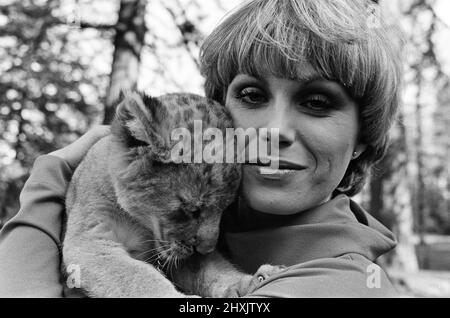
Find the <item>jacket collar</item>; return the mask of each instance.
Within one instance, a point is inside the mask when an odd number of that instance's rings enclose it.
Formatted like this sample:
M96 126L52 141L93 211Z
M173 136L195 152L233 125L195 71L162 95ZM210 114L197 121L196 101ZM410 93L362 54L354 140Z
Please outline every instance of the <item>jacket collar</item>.
M240 225L242 221L236 213L228 213L224 215L224 235L225 243L232 259L246 271L253 272L262 264L274 264L290 266L296 264L322 258L333 258L352 253L360 254L372 261L376 260L379 256L391 250L396 244L395 238L391 232L354 202L344 195L339 195L331 200L315 208L305 211L287 219L282 225L258 230L242 231Z

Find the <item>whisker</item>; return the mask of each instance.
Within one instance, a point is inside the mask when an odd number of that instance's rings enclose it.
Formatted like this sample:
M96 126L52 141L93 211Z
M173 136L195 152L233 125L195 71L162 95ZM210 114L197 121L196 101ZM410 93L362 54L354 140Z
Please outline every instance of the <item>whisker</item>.
M175 268L177 271L180 264L180 260L179 256L176 260L175 267Z
M152 249L148 249L147 251L157 250L158 249L168 247L172 245L173 244L163 244L165 245L161 245Z
M171 242L167 240L155 239L149 239L141 241L141 243L152 242L158 242L165 243L169 243Z
M173 272L174 268L176 271L176 263L177 261L178 257L179 256L173 255L172 261L170 269L171 275L173 278Z
M160 259L162 255L161 253L157 253L153 255L146 259L146 262L148 262L152 263L156 261L160 261L158 260Z
M147 251L147 253L151 253L153 254L144 261L149 262L159 261L159 259L161 259L163 253L169 253L172 248L171 244L167 244L151 250Z
M162 269L166 268L166 266L169 260L170 256L170 253L169 255L165 260L162 266ZM169 251L168 252L169 254Z
M145 262L152 264L158 259L159 259L159 255L154 256L156 255L153 256L149 258L145 259Z
M150 249L143 251L135 256L136 257L140 257L144 255L152 252L155 251L163 250L163 249L168 247L172 244L165 244L167 245L162 245L158 247L151 249Z
M173 259L171 270L171 275L173 278L173 270L177 271L177 267L178 267L177 265L179 257L175 255Z

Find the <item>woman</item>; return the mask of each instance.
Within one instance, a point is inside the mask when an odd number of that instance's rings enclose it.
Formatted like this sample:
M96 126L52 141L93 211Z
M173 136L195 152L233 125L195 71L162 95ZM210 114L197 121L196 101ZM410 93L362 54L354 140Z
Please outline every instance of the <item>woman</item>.
M375 259L395 247L394 235L347 197L360 192L370 167L383 156L387 146L389 128L394 120L398 102L398 89L401 75L399 53L389 31L381 22L373 25L369 1L254 0L243 5L226 18L206 40L201 51L202 72L206 79L206 95L221 102L230 110L236 128L279 128L280 170L268 175L261 173L261 166L245 165L240 198L223 217L221 248L238 265L251 274L262 264L281 264L288 267L285 271L268 279L251 296L278 297L362 297L395 296L395 291L382 270L374 264ZM59 245L65 188L73 170L89 147L107 132L103 128L88 134L68 147L37 159L31 176L21 195L21 211L0 233L0 295L61 296L63 287L59 277Z

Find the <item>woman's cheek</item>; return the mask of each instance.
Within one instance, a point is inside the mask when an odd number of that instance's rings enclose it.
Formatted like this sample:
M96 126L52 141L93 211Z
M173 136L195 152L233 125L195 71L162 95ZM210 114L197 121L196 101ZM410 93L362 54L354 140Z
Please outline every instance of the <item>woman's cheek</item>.
M315 183L319 186L325 186L332 191L340 182L343 177L348 166L349 161L347 158L347 154L351 146L347 143L343 144L341 139L337 140L330 136L327 138L322 138L322 145L316 147L315 156L317 165L314 174ZM332 142L325 142L330 141Z

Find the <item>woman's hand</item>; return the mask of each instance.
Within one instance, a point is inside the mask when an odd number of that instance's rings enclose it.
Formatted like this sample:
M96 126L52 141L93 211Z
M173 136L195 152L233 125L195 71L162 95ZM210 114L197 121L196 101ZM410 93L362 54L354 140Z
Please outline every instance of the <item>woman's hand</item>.
M0 297L57 297L78 295L76 291L67 290L61 277L60 251L58 247L62 244L60 238L64 217L64 196L74 170L92 146L100 139L110 133L110 128L106 126L99 126L92 129L68 146L48 154L61 158L64 162L54 159L50 160L38 158L34 163L32 172L20 194L20 210L16 216L6 223L0 233Z
M75 169L84 157L88 151L97 141L111 133L110 132L110 126L102 125L93 128L71 144L63 148L50 153L49 154L60 158L66 161L72 169Z

